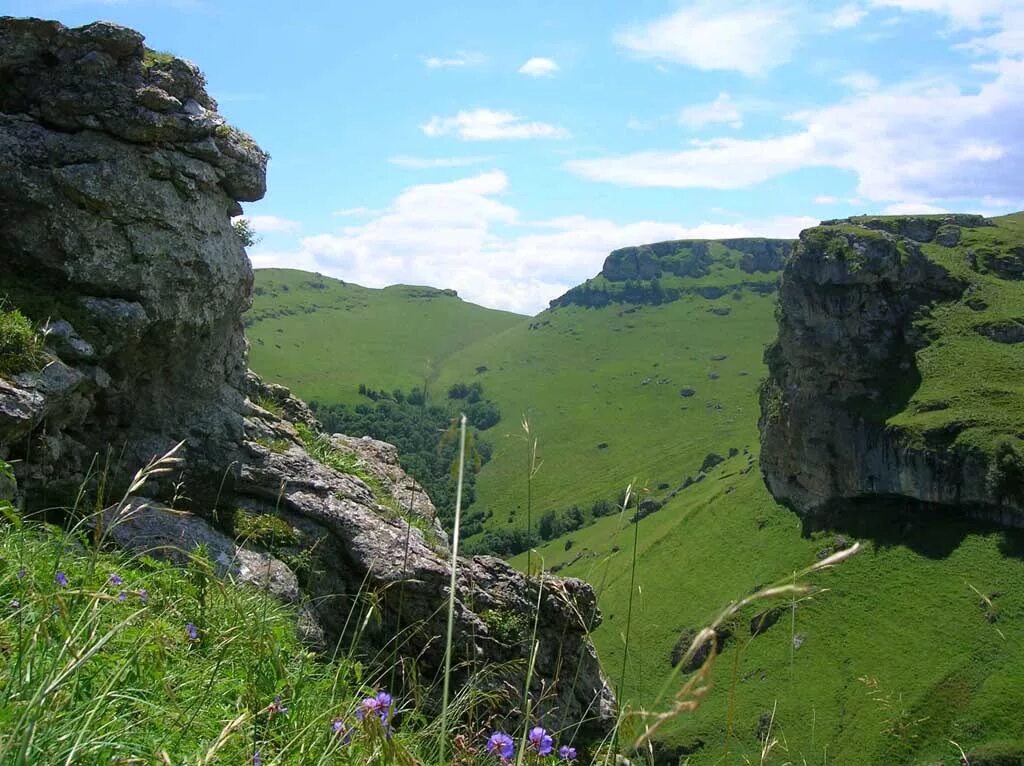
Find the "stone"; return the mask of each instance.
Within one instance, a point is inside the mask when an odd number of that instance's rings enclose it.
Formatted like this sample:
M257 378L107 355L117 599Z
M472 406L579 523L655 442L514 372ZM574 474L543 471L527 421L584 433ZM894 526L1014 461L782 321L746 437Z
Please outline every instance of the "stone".
M69 362L86 361L95 358L95 351L91 344L81 338L74 329L70 323L64 320L48 321L41 325L40 330L45 340L46 345L52 347L55 353L64 360Z
M171 561L179 565L187 565L196 549L203 546L218 575L240 584L256 587L287 603L299 603L300 593L295 574L282 562L264 551L256 550L253 546L242 547L201 518L187 512L174 510L156 501L142 497L129 497L126 502L106 511L101 517L103 539L109 539L129 551Z

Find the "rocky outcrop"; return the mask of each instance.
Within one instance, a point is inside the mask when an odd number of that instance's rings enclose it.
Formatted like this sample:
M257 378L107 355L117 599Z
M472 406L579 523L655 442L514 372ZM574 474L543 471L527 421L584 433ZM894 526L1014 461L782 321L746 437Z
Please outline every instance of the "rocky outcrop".
M223 574L299 604L312 642L347 646L356 628L368 657L385 651L418 666L420 680L434 679L442 662L450 556L432 504L421 487L403 472L390 445L323 434L309 409L280 386L267 386L248 370L242 315L251 302L252 270L230 218L264 193L266 156L248 136L225 124L194 65L147 49L137 32L103 22L71 30L53 21L0 19L0 294L34 320L45 336L46 356L39 368L0 380L0 457L15 464L25 507L68 504L79 487L101 498L97 474L104 474L105 486L118 486L138 467L182 441L180 468L145 486L146 495L114 511L113 538L128 548L170 552L203 544ZM583 736L600 734L612 723L614 702L587 635L600 621L591 587L577 580L529 579L498 559L461 559L455 618L455 664L461 671L509 661L510 680L521 685L529 647L496 616L530 614L542 587L535 687L566 721L584 721ZM373 606L375 620L357 619Z
M674 301L687 294L696 294L713 301L734 290L750 290L761 294L775 290L776 277L793 245L793 241L758 238L739 238L721 240L677 240L623 248L614 251L607 256L598 279L585 282L552 301L551 307L571 305L599 307L615 303L659 304ZM728 270L735 269L745 276L714 284L688 283L711 275L716 266ZM772 275L772 279L765 280L763 275Z
M922 218L855 218L804 231L784 271L780 289L779 338L766 354L770 375L761 393L761 463L765 481L775 497L811 517L842 506L844 502L864 498L898 498L927 505L939 505L1010 524L1024 523L1024 485L1015 474L1024 419L1015 408L1013 352L981 348L983 328L995 327L993 342L1013 343L1017 323L985 324L980 297L1018 288L981 269L971 247L959 246L964 237L975 247L1013 247L1012 242L985 230L994 224L975 215ZM960 345L957 359L944 350L962 336L976 347L993 380L971 380L971 360ZM1001 375L1006 374L1006 397L996 406L985 397L1002 397ZM936 398L936 391L948 391L948 399Z

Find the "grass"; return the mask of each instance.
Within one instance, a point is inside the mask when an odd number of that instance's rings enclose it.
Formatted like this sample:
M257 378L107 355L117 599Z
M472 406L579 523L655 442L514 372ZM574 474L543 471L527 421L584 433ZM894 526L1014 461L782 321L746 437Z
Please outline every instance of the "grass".
M39 763L66 764L321 764L397 766L447 765L443 750L449 745L463 766L494 762L484 751L483 722L471 715L475 705L495 696L472 678L448 703L446 674L445 712L439 723L416 705L434 691L415 687L402 699L377 690L389 669L376 660L357 660L354 655L315 656L298 643L296 608L280 604L252 588L239 588L219 580L202 547L188 552L188 563L181 567L144 555L131 556L103 551L102 541L79 526L68 531L24 520L6 500L0 530L0 763L22 766ZM170 454L138 473L126 498L153 477L174 468ZM0 473L10 479L10 466L0 460ZM106 521L116 524L117 510Z
M254 369L266 371L269 382L285 382L306 401L359 403L357 388L360 383L387 390L398 388L406 390L422 385L426 374L441 367L448 356L474 340L508 328L524 319L518 315L479 307L438 289L399 285L377 291L297 270L270 269L257 271L254 305L247 317L247 334L251 343L250 362Z
M985 264L1009 256L1024 243L1024 212L994 219L996 226L965 229L960 243L953 248L925 244L924 253L969 286L962 300L941 304L919 323L923 332L934 339L916 357L922 381L906 408L886 422L904 431L912 441L923 442L937 438L991 455L1008 435L1018 434L1024 418L1024 355L1021 344L996 342L985 335L983 329L1024 319L1024 281L1002 278ZM1024 440L1018 435L1013 441L1014 449L1024 455ZM974 252L981 270L971 268L969 253Z
M370 734L358 736L356 748L346 753L331 726L336 718L356 727L354 714L360 698L373 688L360 665L347 659L325 664L301 647L296 638L294 611L255 592L217 582L201 551L195 552L190 567L181 568L149 558L93 552L82 554L74 536L52 529L7 527L0 529L0 688L0 761L6 764L67 763L153 763L250 764L258 751L265 764L362 763L364 758L382 762L373 752L381 747ZM289 711L275 715L275 698Z
M674 302L654 306L560 307L467 342L435 365L431 391L465 379L479 379L506 416L490 433L495 456L478 477L476 508L486 508L489 528L525 525L529 491L535 520L548 510L615 497L630 483L667 503L634 528L614 514L539 547L545 566L596 584L605 621L594 635L603 664L617 679L624 659L623 637L633 601L623 700L630 705L650 705L669 671L669 655L682 634L708 624L723 604L802 566L843 539L866 539L867 551L822 579L833 591L828 598L801 601L770 628L752 638L745 618L719 661L718 689L695 715L678 718L660 734L662 742L697 764L761 761L765 742L757 735L762 716L769 716L774 742L764 763L953 763L959 756L950 738L972 755L996 747L1024 752L1014 713L1024 702L1024 542L1019 534L946 518L909 518L903 509L865 509L859 528L805 532L796 516L772 501L757 471L757 388L765 373L762 348L776 336L774 296L743 286L711 300L686 291ZM890 422L926 431L953 416L975 424L957 437L982 442L1024 419L1018 408L1022 372L1019 348L982 338L975 328L980 323L1020 318L1021 284L974 271L969 275L988 306L980 313L962 303L933 312L941 338L917 355L924 382L909 407ZM926 254L963 272L965 247L994 258L1024 240L1020 215L999 221L999 228L967 231L960 249L925 246ZM413 357L404 373L371 340L367 351L354 344L368 385L376 373L416 380L425 360ZM527 487L518 413L528 416L541 467ZM687 476L694 476L709 451L726 456L733 446L741 451L710 471L707 478L668 498ZM740 277L723 264L699 279L724 287ZM347 396L343 379L332 392L321 380L313 386L322 400ZM309 395L290 375L307 380L301 359L280 380ZM339 337L358 338L340 313L332 331ZM949 401L952 412L915 406L937 399ZM975 589L999 607L994 624ZM638 538L634 588L630 584L635 534ZM983 372L964 377L965 359ZM682 387L695 388L694 397L680 397ZM268 378L280 371L258 367ZM527 567L526 553L513 562Z
M42 361L42 342L32 322L18 309L6 310L0 301L0 375L15 375L37 369Z

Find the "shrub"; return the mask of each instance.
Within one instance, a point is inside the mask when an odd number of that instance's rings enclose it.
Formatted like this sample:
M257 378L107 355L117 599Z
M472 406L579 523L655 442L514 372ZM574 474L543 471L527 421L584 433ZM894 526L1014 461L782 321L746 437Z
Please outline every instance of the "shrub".
M0 310L0 374L14 375L38 368L42 359L42 343L30 320L17 309L9 310Z
M242 246L247 248L257 245L263 239L252 228L248 219L240 217L232 221L232 226L237 237Z

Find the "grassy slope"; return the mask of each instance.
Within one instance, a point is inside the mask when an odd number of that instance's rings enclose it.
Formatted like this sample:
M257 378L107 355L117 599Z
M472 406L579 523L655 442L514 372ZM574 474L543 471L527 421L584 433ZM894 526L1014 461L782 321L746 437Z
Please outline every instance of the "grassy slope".
M724 754L733 669L738 646L750 642L739 657L732 751L758 762L757 725L776 704L776 733L785 743L768 762L871 764L954 762L950 737L968 749L990 741L1020 737L1016 712L1024 703L1024 543L1020 534L969 530L955 521L936 520L907 531L900 520L892 531L902 542L868 545L866 552L815 580L832 591L796 608L794 626L789 614L751 642L747 618L716 666L716 688L698 713L677 719L667 739L674 744L707 743L691 763L720 763ZM669 671L668 654L680 631L705 625L725 604L808 564L836 540L832 532L803 537L797 517L771 500L755 472L741 474L746 459L739 455L712 471L707 480L686 490L658 512L640 522L633 624L624 696L635 703L651 704ZM539 550L549 567L576 560L558 573L584 577L599 587L606 621L595 637L604 664L616 685L620 679L634 528L613 516L568 536L575 542L568 552L558 540ZM990 625L973 586L984 594L1001 593L994 601L998 620ZM874 701L862 679L875 679L890 704ZM882 733L894 723L902 727L899 737ZM794 633L804 639L799 649L791 649Z
M359 383L388 390L421 386L429 365L437 369L451 353L476 340L501 331L524 319L519 315L480 307L436 289L400 285L374 290L295 270L269 269L257 271L254 307L249 315L250 365L269 381L290 385L300 397L334 403L359 401L357 390Z
M998 226L964 229L963 239L956 248L924 245L925 254L971 286L964 300L939 306L925 323L928 332L942 338L917 354L922 383L907 408L889 422L925 436L955 424L957 442L990 452L1001 437L1019 430L1024 418L1024 351L1020 344L1000 343L983 336L977 329L988 325L1024 321L1024 282L1003 279L991 273L979 273L969 266L965 253L970 250L979 255L983 270L986 256L1004 254L1024 244L1024 212L993 219ZM944 409L933 408L938 401L950 405ZM1023 435L1018 438L1019 449L1024 449ZM964 375L965 363L969 363L970 375Z
M661 306L629 307L621 304L593 310L575 306L556 309L473 345L451 357L441 373L440 384L466 378L478 365L489 369L477 378L501 407L505 418L487 434L495 446L494 460L483 469L478 482L478 502L496 512L492 524L525 523L525 443L519 417L525 414L539 443L538 454L543 463L534 480L534 513L600 498L612 498L634 479L654 491L660 483L678 486L687 474L696 474L707 452L756 446L756 389L762 373L761 351L773 334L773 298L744 292L740 301L726 296L713 301L692 295ZM712 307L730 307L727 317L710 313ZM689 399L679 395L684 386L697 390Z
M777 720L789 753L778 750L770 763L926 763L955 755L949 737L965 746L1021 736L1011 712L1024 705L1024 570L1021 538L1001 532L967 531L953 521L936 520L926 525L897 525L882 543L820 580L833 591L797 610L795 629L805 642L793 651L788 617L752 642L739 663L733 748L757 762L757 719L778 703ZM698 468L706 452L748 447L756 453L756 386L763 375L762 348L774 335L774 299L743 291L740 301L728 295L712 302L694 295L657 307L561 308L513 325L451 354L439 369L438 386L474 376L501 406L506 418L490 432L496 456L479 477L478 502L495 514L489 524L523 524L526 454L518 414L527 413L544 462L534 481L534 520L543 510L613 495L634 478L654 491L663 481L673 487ZM680 630L700 626L730 600L813 561L835 536L802 537L798 519L771 499L741 453L641 523L631 655L624 692L628 701L649 703L668 670L668 653ZM599 586L606 622L596 636L604 663L617 682L621 665L633 528L612 517L570 534L572 549L560 538L541 550L549 567L583 556L559 573L585 577ZM693 763L722 762L735 642L718 664L716 690L700 713L676 722L669 737L676 743L706 742ZM990 624L971 585L996 597L997 622ZM961 356L978 352L982 338L964 335ZM875 701L862 679L875 679L887 703ZM730 306L727 317L709 313L712 306ZM685 385L698 390L686 400L678 392ZM361 380L375 379L368 366Z

